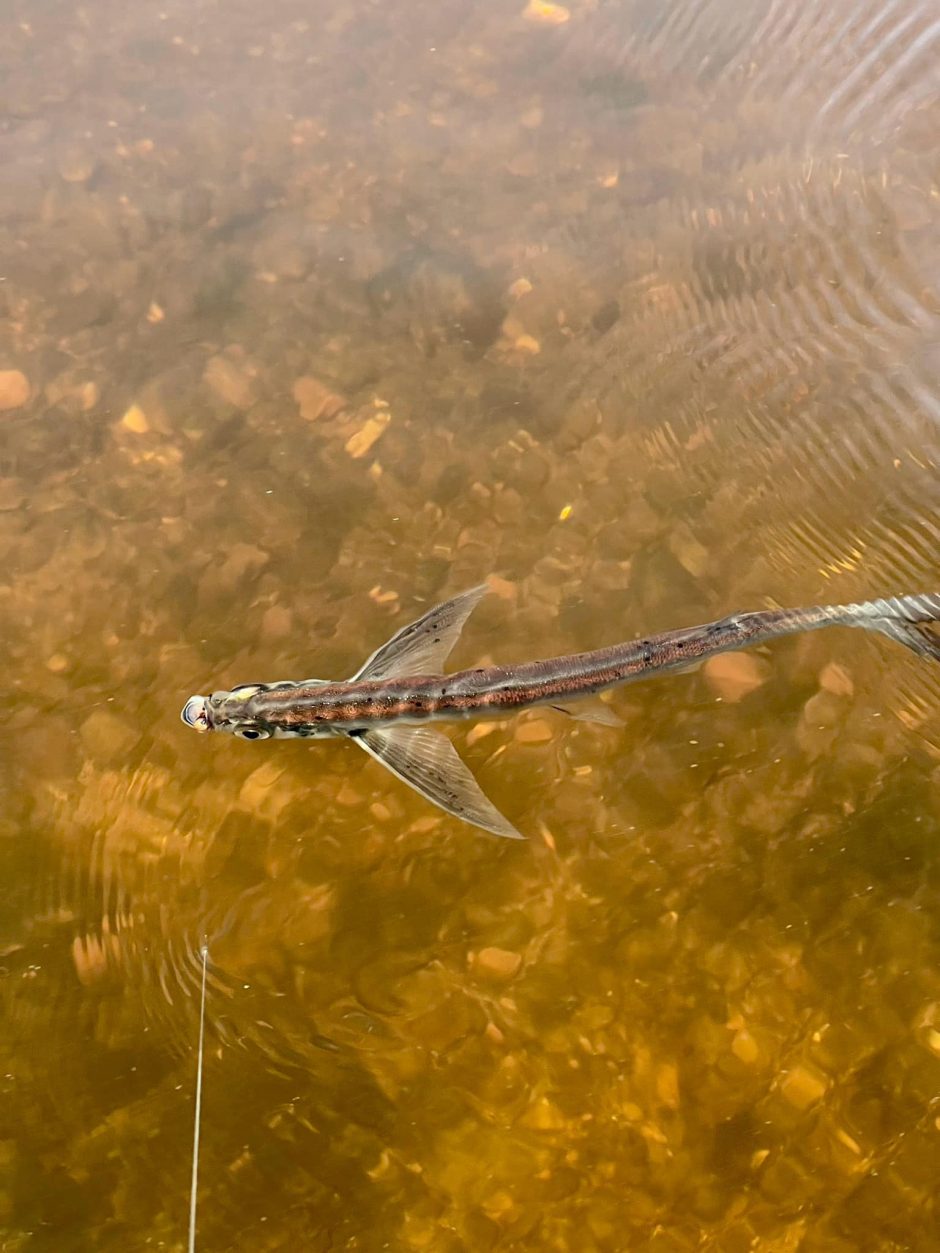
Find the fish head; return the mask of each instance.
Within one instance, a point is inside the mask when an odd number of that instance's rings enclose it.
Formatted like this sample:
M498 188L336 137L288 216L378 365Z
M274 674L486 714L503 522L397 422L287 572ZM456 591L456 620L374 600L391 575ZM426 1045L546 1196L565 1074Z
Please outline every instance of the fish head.
M200 695L193 695L188 699L181 712L181 720L188 726L202 733L211 730L207 707L207 697Z
M265 720L254 715L249 703L254 695L266 689L260 684L245 684L228 691L217 691L208 696L192 695L181 710L181 719L187 725L200 732L217 731L226 732L247 740L269 739L274 733L274 729Z

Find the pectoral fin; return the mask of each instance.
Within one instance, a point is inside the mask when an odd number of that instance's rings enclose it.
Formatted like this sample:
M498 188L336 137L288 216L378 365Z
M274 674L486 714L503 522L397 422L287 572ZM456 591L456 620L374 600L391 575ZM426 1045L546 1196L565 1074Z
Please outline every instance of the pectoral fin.
M433 804L466 822L503 837L517 839L524 838L503 816L487 798L449 740L443 734L423 726L402 725L390 729L359 731L350 737L378 761Z
M487 585L481 585L430 609L420 618L402 628L377 650L369 658L351 680L375 680L393 677L442 673L445 662L456 642L469 615L488 590Z

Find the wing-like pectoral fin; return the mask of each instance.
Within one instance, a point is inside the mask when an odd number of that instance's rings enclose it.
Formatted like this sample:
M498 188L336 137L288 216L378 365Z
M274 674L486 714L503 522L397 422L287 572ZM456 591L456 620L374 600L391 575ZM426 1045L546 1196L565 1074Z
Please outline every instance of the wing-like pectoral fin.
M525 839L503 816L487 798L449 740L442 734L427 727L403 725L388 729L357 732L350 737L389 770L435 805L456 817L499 836L515 839Z
M374 680L392 677L442 672L446 660L460 635L467 618L488 590L487 585L481 585L431 608L419 619L403 627L374 653L354 676L353 680Z

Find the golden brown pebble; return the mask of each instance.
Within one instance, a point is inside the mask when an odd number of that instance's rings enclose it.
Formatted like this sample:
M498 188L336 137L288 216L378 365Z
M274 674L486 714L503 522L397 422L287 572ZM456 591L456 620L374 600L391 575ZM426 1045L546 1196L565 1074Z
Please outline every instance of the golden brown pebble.
M30 397L30 387L27 377L19 370L14 369L10 370L0 370L0 411L4 411L19 408L26 404Z
M134 403L127 409L122 418L120 424L124 429L136 434L145 434L151 429L144 411Z
M523 12L523 17L527 20L537 24L557 26L566 23L570 18L570 11L562 5L554 3L549 0L530 0Z
M390 414L386 411L381 411L367 419L363 426L348 439L345 445L345 450L353 459L358 459L364 456L381 437L390 421Z
M843 666L836 662L831 662L820 672L819 683L821 688L837 696L850 697L854 695L854 683L848 671Z
M566 1121L561 1111L554 1103L543 1097L536 1100L522 1116L519 1121L524 1126L539 1131L557 1131L566 1128Z
M723 700L729 703L736 703L765 683L770 675L769 667L759 659L741 652L728 652L710 658L704 663L703 674L710 689Z
M541 744L549 742L553 737L553 731L551 725L543 719L531 719L520 722L515 737L517 742L525 744Z
M786 1100L798 1110L805 1110L820 1100L827 1090L827 1082L825 1076L813 1068L801 1065L796 1067L786 1075L781 1084L781 1090Z
M522 964L522 956L518 953L496 947L487 947L477 953L474 962L474 969L482 975L497 981L509 981L517 974Z
M203 376L205 382L222 400L238 409L247 410L254 402L256 397L253 367L245 362L236 360L224 355L218 355L209 359L206 364Z
M301 416L308 421L314 421L320 418L329 418L334 416L343 408L345 403L342 397L333 392L322 382L311 376L304 376L297 379L293 385L292 394L299 408Z

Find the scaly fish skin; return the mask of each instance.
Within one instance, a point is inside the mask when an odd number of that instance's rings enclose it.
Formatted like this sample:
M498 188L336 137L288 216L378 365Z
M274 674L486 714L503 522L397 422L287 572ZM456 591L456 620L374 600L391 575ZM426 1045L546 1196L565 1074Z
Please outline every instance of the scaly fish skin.
M348 681L311 680L245 684L207 696L193 695L182 709L182 721L199 732L224 731L246 739L348 737L435 805L471 824L508 838L523 838L485 796L447 738L430 728L430 722L505 716L542 703L569 714L567 703L652 674L681 669L719 652L747 647L779 636L831 626L859 627L884 634L920 654L940 661L940 642L929 626L940 621L940 594L907 596L842 605L760 611L733 615L708 624L666 632L598 650L516 665L469 669L445 676L442 668L470 613L488 589L483 585L436 606L397 632ZM604 705L601 712L574 715L614 725L618 721Z

